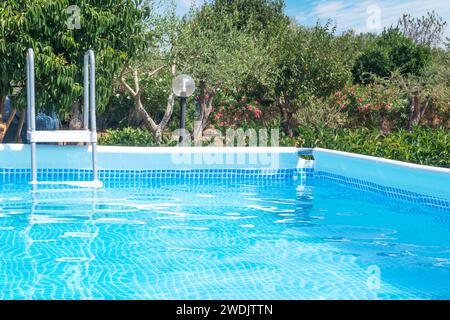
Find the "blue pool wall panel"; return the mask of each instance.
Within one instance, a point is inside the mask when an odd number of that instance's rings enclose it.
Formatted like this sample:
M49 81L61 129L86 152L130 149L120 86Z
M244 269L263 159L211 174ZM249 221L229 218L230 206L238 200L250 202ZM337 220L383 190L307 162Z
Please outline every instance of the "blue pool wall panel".
M450 169L425 166L373 157L331 150L317 148L313 150L313 155L315 159L314 168L315 175L323 172L354 179L367 181L375 184L404 190L424 195L450 200Z

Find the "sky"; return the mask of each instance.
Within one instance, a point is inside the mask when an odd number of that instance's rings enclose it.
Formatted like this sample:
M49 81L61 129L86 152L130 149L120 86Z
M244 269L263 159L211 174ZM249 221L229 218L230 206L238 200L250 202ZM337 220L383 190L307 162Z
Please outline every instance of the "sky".
M366 0L347 0L337 1L309 0L285 0L286 4L286 14L305 25L313 25L319 20L324 24L329 18L337 25L339 31L343 31L352 29L358 32L381 32L386 26L396 25L398 20L404 13L408 13L415 17L426 15L427 11L434 10L450 24L450 4L448 0L380 0L376 1ZM178 6L177 10L180 15L186 12L191 3L191 0L178 0ZM447 26L445 34L450 38L450 26ZM194 3L199 4L204 0L196 0Z

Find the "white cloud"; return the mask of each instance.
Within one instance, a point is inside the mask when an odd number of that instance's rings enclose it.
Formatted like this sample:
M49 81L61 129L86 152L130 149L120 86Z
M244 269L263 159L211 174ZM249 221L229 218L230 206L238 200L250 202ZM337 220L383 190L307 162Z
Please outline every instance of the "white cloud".
M367 12L370 6L377 6L380 8L381 28L377 31L381 31L385 27L396 24L398 20L404 13L408 13L414 16L420 16L424 15L429 11L435 10L440 15L447 21L450 21L450 6L446 0L429 0L425 1L421 0L390 1L386 0L372 1L371 0L354 2L330 1L322 1L315 4L312 10L307 16L310 23L314 23L318 19L323 22L329 19L333 20L341 31L351 29L353 29L358 32L373 32L378 30L367 30L367 20L370 18L371 14ZM450 34L450 26L448 26L446 32L448 37Z
M344 11L342 10L346 8L343 2L328 2L324 3L320 3L315 7L313 12L311 13L321 19L328 19L331 15L335 14L340 11Z

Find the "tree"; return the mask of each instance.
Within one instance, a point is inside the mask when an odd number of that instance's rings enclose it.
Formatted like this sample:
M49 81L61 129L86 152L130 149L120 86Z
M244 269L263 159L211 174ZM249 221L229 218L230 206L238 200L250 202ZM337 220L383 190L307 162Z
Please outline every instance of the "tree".
M409 74L418 75L431 61L431 49L422 45L418 45L411 39L402 34L398 28L392 28L384 30L382 34L374 40L370 40L359 57L357 58L353 68L353 75L356 82L365 82L370 81L371 74L381 77L389 77L391 73L397 70L403 75Z
M426 13L428 14L419 18L414 18L409 14L405 14L399 19L397 27L401 30L404 35L414 40L416 44L422 45L430 47L437 46L441 44L444 32L447 25L447 22L434 11Z
M293 137L296 124L295 116L303 102L308 101L311 96L324 97L341 88L351 79L351 66L353 62L353 46L354 36L350 32L339 37L335 35L335 29L328 24L324 26L318 24L314 27L308 28L292 24L274 40L272 45L274 49L271 61L271 72L267 79L266 88L272 94L276 105L279 110L284 133L289 136Z
M221 90L235 90L241 86L244 80L258 72L264 65L264 51L258 43L258 39L244 29L234 14L228 14L226 10L221 8L228 8L228 3L223 1L217 1L210 4L206 4L199 9L192 8L190 13L180 24L174 45L177 65L179 70L193 76L198 85L198 107L193 135L195 140L199 139L208 123L209 118L212 111L216 94Z
M96 52L97 66L97 99L99 108L104 108L111 94L113 77L125 60L139 51L145 45L144 23L149 11L147 1L116 0L112 1L93 1L83 0L77 1L78 6L68 10L71 3L67 0L43 0L39 1L23 0L7 0L0 4L1 29L0 34L0 55L6 58L1 67L2 75L0 93L0 114L3 114L3 103L5 96L11 93L14 87L23 87L25 82L24 66L26 48L34 47L36 59L36 83L37 105L56 109L63 118L70 114L72 118L79 118L82 93L82 68L84 52L91 48ZM80 27L71 25L71 19L79 19ZM4 136L0 132L0 139Z
M151 34L152 42L139 54L125 63L120 74L119 79L122 87L132 98L134 102L134 112L153 136L155 140L159 145L162 141L163 133L169 122L172 116L174 104L174 95L171 88L171 81L176 76L177 66L173 53L174 49L173 44L176 30L179 20L176 16L174 3L173 5L166 6L166 10L154 10L148 25L148 29ZM168 99L160 120L150 114L157 114L161 109L160 104L163 99ZM162 81L163 90L158 90L158 84ZM158 81L153 81L156 76L158 76ZM156 97L156 99L150 99L150 96Z
M172 115L174 104L174 97L173 93L170 93L168 98L167 105L165 112L160 122L156 123L152 116L147 111L143 103L143 97L149 81L162 70L163 66L162 66L150 71L144 75L144 79L140 79L140 73L138 69L125 65L120 75L121 83L132 97L134 101L135 111L143 121L146 127L153 135L158 144L162 142L162 135ZM132 81L133 85L131 85L126 81L127 72L131 73ZM176 75L176 66L173 64L171 72L172 77Z
M448 50L439 49L435 49L433 53L434 59L433 63L429 66L419 75L403 75L398 72L394 72L389 80L400 88L407 98L408 104L408 116L407 128L410 132L414 126L420 123L427 113L431 109L440 114L450 116L450 110L449 106L450 100L450 54Z
M291 22L284 12L285 6L285 0L215 0L212 4L212 9L221 16L233 17L232 20L232 25L239 30L249 32L255 35L259 35L264 34L268 36L275 36L281 25L287 25Z

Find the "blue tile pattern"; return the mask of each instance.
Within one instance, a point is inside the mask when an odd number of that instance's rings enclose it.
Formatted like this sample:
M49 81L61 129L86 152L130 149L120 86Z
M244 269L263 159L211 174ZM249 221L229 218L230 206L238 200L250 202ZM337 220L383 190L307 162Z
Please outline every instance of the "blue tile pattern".
M326 172L313 173L312 169L252 170L131 170L101 171L100 176L106 187L99 190L68 185L44 185L34 188L27 185L31 172L25 169L1 169L0 177L0 299L230 299L347 299L449 299L449 286L443 286L450 278L450 254L448 250L450 214L410 202L420 195ZM39 171L41 180L90 180L91 170L66 170L44 169ZM379 289L368 288L368 267L377 266L382 272L382 285ZM307 185L298 179L306 179Z
M116 182L126 180L137 184L151 180L159 181L172 180L176 179L181 182L196 183L214 180L240 180L244 179L262 181L260 182L269 181L291 179L297 180L303 183L315 179L328 179L353 188L377 193L388 197L412 202L439 210L450 211L450 201L388 186L381 185L367 181L343 176L321 171L316 173L312 168L296 168L292 169L197 169L175 170L99 170L98 174L101 181L106 182ZM38 170L38 181L88 181L92 179L92 170L86 169L64 169L42 168ZM31 178L31 169L0 168L0 182L4 183L23 182L28 182Z
M314 179L327 179L348 186L352 188L376 193L388 197L406 201L433 208L437 210L450 211L450 201L448 200L429 196L393 187L386 186L363 180L354 178L351 178L327 172L320 171L313 173Z
M180 179L188 181L219 179L246 179L269 180L296 179L303 181L312 176L312 169L308 168L301 168L297 169L197 169L175 170L98 170L99 180L104 182L122 180L130 180L138 182L151 179L166 180ZM38 170L38 181L88 181L92 179L92 170L86 169L58 169L42 168ZM0 168L0 182L28 182L31 178L31 169Z

